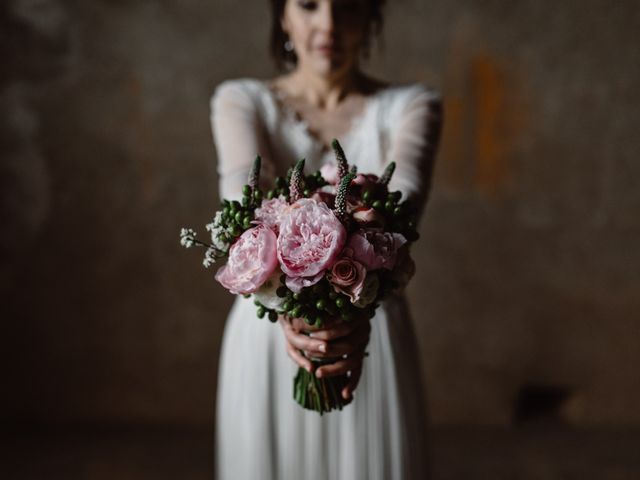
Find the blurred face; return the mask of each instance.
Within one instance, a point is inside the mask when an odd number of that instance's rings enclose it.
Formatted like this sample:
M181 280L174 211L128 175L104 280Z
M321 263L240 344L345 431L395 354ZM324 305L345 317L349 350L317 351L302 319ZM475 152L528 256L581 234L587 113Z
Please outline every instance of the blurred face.
M289 36L298 59L298 68L310 71L324 77L333 77L343 75L357 65L360 49L365 38L368 20L368 0L287 0L282 21L282 28Z

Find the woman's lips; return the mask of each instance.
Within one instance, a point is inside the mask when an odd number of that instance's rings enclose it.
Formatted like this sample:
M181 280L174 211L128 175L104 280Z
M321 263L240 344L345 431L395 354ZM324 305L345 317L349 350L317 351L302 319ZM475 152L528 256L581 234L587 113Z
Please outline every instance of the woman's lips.
M341 49L335 45L322 45L317 47L317 50L321 53L328 56L332 56L340 53Z

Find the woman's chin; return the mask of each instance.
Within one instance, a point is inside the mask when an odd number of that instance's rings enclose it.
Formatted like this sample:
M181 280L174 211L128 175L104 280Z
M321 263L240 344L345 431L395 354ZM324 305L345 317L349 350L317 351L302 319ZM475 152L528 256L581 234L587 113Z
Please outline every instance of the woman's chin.
M313 60L313 69L317 74L327 78L337 77L347 72L351 69L352 65L343 58L336 56L333 57L329 56L323 56Z

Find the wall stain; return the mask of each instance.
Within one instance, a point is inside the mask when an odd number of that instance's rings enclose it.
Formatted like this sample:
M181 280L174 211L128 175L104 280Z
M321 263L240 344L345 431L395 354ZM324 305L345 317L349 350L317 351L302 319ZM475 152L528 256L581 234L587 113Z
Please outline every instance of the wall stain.
M447 66L445 104L446 121L444 127L441 160L440 180L447 189L463 193L477 192L487 199L494 201L508 197L517 180L515 173L519 144L528 122L527 98L524 83L507 61L472 41L473 33L463 32L455 36L450 46L451 63Z

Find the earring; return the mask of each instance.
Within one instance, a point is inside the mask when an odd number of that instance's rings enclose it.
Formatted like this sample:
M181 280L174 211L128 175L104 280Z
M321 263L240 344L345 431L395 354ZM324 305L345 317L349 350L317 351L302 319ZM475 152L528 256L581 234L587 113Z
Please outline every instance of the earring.
M284 50L287 52L293 52L294 48L293 43L289 39L285 41L284 46Z

